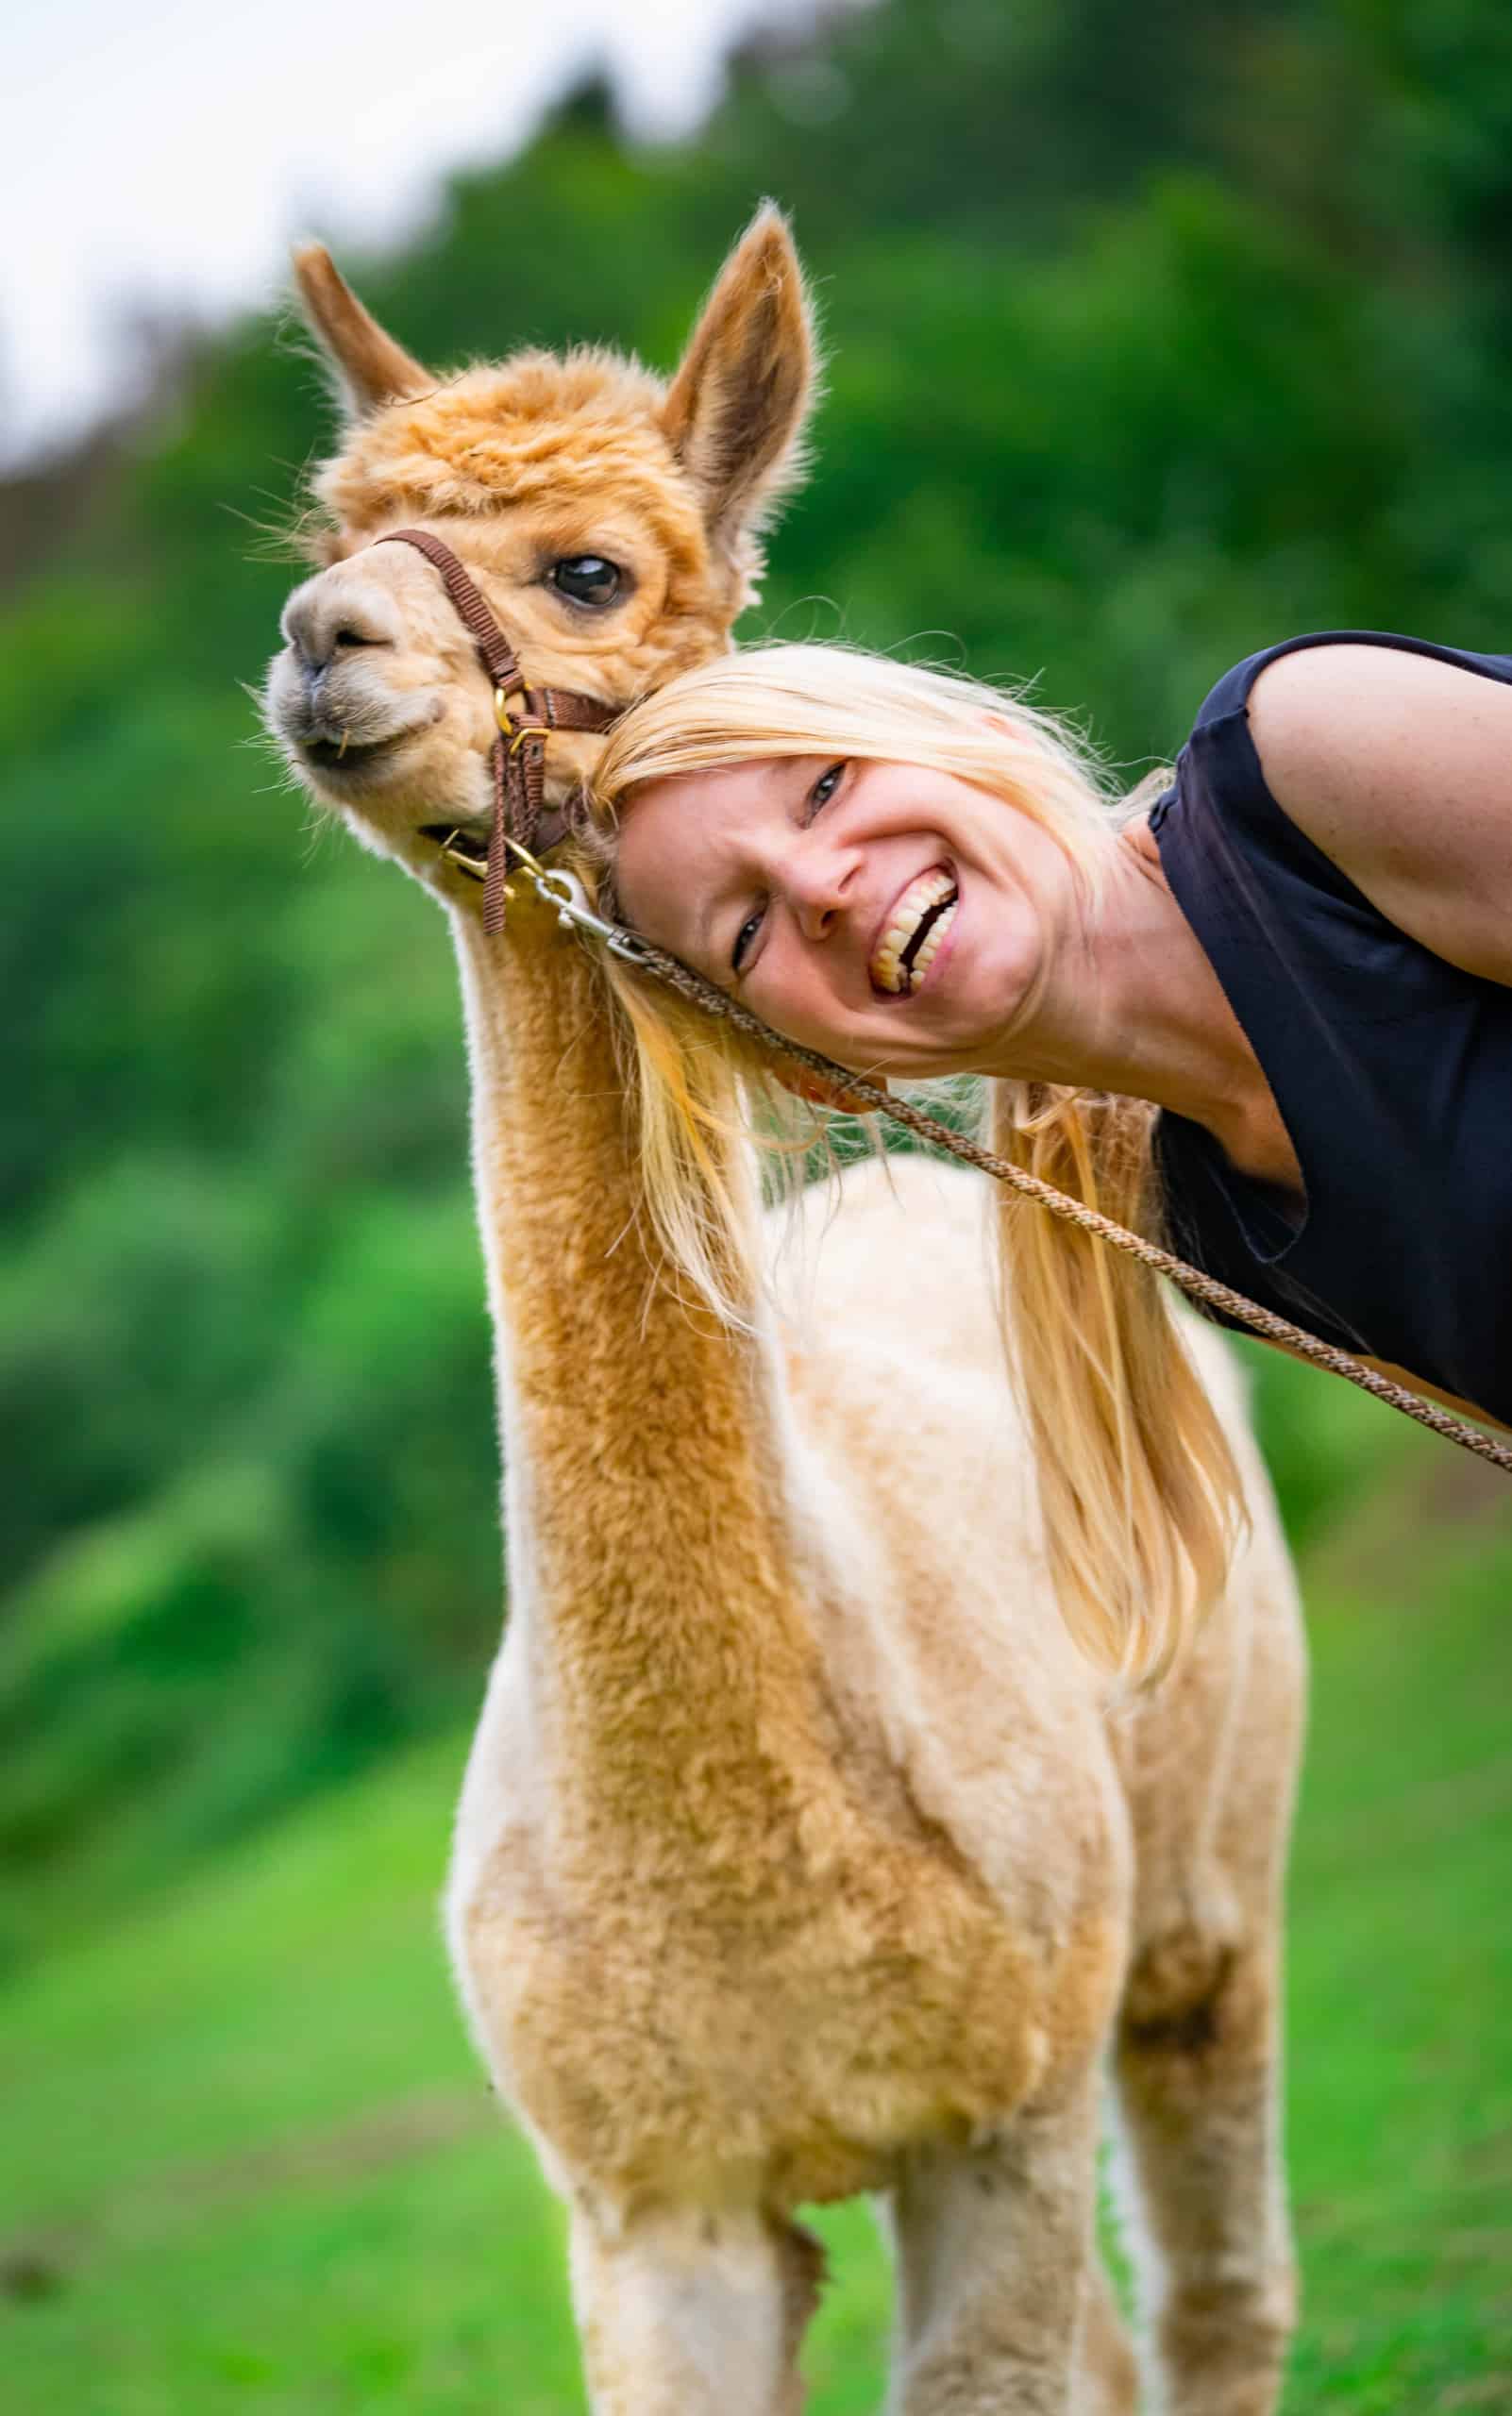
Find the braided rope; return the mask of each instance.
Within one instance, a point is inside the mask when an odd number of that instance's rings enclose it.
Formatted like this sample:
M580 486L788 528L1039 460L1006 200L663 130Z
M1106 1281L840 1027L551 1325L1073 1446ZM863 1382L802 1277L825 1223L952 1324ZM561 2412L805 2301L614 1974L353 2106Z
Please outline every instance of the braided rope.
M701 1011L728 1021L764 1048L796 1062L847 1094L848 1101L883 1115L910 1133L1028 1197L1057 1216L1133 1256L1177 1285L1188 1296L1240 1321L1258 1334L1340 1377L1453 1443L1512 1475L1512 1448L1276 1314L969 1138L965 1137L876 1082L851 1072L771 1029L722 990L665 952L637 938L633 961Z
M949 1128L880 1086L773 1031L723 991L672 956L636 938L632 959L704 1013L725 1019L768 1050L783 1055L930 1145L975 1167L1168 1278L1183 1291L1358 1387L1505 1472L1512 1473L1512 1449L1268 1309ZM500 736L492 748L493 817L483 898L483 928L491 937L503 931L508 847L512 847L540 881L544 870L532 856L543 805L545 737L557 726L602 730L616 714L594 699L525 688L515 651L464 568L445 542L429 531L409 528L389 532L377 543L407 543L432 562L497 691L519 689L526 706L510 745Z

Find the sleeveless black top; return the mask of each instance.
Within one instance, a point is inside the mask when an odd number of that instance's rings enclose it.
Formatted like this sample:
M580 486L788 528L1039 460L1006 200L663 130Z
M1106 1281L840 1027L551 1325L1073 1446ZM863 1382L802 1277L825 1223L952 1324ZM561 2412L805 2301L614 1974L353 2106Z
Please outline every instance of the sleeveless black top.
M1372 632L1334 632L1290 640L1243 661L1211 691L1151 822L1169 887L1205 952L1268 1082L1302 1173L1307 1207L1300 1217L1288 1193L1237 1171L1205 1128L1167 1111L1156 1120L1155 1151L1173 1247L1200 1267L1336 1345L1397 1365L1512 1424L1512 989L1458 969L1391 923L1285 815L1268 791L1248 728L1248 696L1262 667L1295 648L1334 642L1395 646L1512 685L1512 661Z

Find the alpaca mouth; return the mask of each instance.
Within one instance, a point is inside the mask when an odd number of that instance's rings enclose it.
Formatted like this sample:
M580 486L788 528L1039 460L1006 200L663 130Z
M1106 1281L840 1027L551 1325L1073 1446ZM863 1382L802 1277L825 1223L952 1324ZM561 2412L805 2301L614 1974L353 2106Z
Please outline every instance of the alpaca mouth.
M405 730L373 741L354 741L344 730L338 738L313 737L299 741L299 752L311 766L323 772L356 773L366 769L397 747L411 732Z

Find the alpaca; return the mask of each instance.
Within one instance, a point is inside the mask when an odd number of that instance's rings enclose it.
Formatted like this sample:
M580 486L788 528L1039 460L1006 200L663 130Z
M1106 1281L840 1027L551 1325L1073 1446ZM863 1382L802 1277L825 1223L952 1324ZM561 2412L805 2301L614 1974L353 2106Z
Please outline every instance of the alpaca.
M343 447L317 476L323 566L290 599L266 711L298 777L372 848L393 857L445 908L460 965L472 1078L473 1163L498 1369L511 1613L464 1780L446 1907L457 1980L483 2055L570 2208L572 2281L592 2407L605 2416L792 2416L822 2259L796 2217L802 2204L874 2192L896 2251L895 2408L905 2416L1118 2416L1138 2404L1138 2371L1092 2244L1099 2095L1111 2060L1144 2238L1161 2403L1178 2416L1264 2416L1274 2408L1293 2303L1277 2119L1279 1894L1300 1724L1302 1653L1289 1567L1224 1345L1206 1328L1190 1336L1244 1468L1252 1523L1225 1598L1171 1679L1117 1712L1060 1620L1037 1534L1033 1471L1002 1369L979 1180L914 1160L847 1173L840 1205L799 1203L802 1315L753 1301L748 1330L724 1331L663 1264L638 1185L635 1116L602 967L518 882L501 940L482 935L479 889L437 834L488 830L491 693L431 564L378 535L416 522L446 536L508 629L530 678L621 703L717 648L756 590L763 528L797 475L814 377L810 313L785 223L764 209L731 254L669 383L606 351L529 352L438 380L379 329L317 246L295 256L304 308L345 397ZM597 741L554 738L547 779L560 795Z

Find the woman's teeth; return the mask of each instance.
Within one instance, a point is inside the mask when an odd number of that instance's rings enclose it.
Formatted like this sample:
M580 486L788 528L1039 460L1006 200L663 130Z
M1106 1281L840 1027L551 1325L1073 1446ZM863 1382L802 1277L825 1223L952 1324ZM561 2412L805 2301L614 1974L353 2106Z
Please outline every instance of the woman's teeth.
M920 988L941 943L955 918L958 893L954 879L941 867L916 878L896 904L868 967L873 985L891 996L910 995Z

